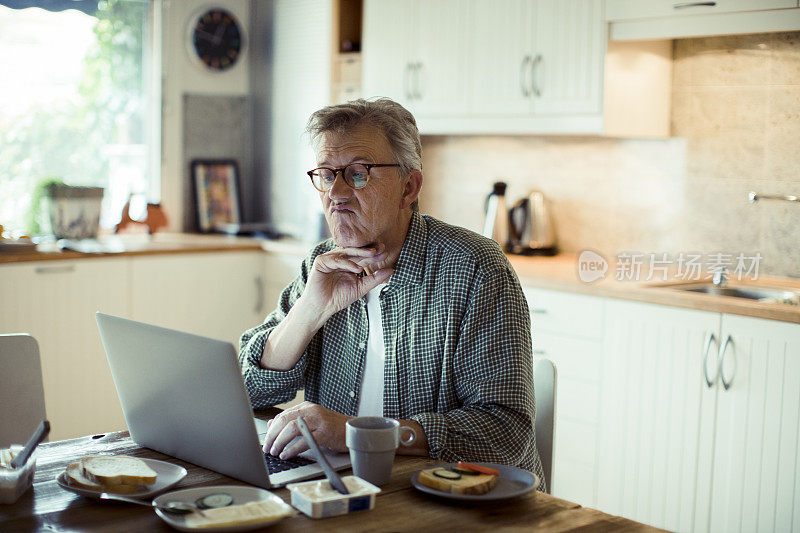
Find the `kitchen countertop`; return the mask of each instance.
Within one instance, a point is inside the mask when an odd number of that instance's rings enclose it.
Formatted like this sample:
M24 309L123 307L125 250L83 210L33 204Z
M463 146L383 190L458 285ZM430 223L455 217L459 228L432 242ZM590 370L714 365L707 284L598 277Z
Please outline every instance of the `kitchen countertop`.
M668 281L631 281L615 279L616 265L610 262L605 278L587 284L578 277L578 255L561 254L553 257L529 257L509 255L509 259L524 286L636 301L715 312L726 313L800 323L800 306L760 302L739 298L709 295L660 288L656 286L683 283L691 280L679 279L671 272L667 274ZM152 236L142 235L105 236L101 242L118 252L89 254L72 251L60 251L54 243L40 244L35 253L0 253L0 264L42 261L162 254L215 252L226 251L263 251L304 257L313 244L290 239L268 240L220 235L159 233ZM800 279L761 276L757 280L746 282L730 281L731 286L753 285L800 289ZM647 271L647 265L642 265L642 271Z
M578 275L578 255L562 254L554 257L526 257L509 255L509 260L517 273L523 286L629 300L715 312L733 314L791 322L800 323L800 307L786 304L759 302L741 298L711 295L674 290L662 287L694 282L694 279L678 279L673 272L668 272L666 281L631 281L615 279L615 264L611 261L605 278L591 283L582 282ZM756 280L751 281L730 279L729 285L733 287L745 287L749 286L787 288L800 290L800 279L759 276ZM706 276L699 281L710 281L710 277ZM643 265L642 272L647 271L647 265Z

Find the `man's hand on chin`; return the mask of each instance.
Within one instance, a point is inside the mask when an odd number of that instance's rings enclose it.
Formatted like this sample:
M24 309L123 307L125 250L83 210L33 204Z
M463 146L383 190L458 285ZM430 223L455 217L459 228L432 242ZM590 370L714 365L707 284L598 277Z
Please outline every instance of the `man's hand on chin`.
M296 422L297 417L302 417L306 423L318 444L338 452L346 452L345 431L346 423L351 417L333 411L316 404L306 401L285 410L270 421L263 447L263 451L287 460L310 448L302 437Z

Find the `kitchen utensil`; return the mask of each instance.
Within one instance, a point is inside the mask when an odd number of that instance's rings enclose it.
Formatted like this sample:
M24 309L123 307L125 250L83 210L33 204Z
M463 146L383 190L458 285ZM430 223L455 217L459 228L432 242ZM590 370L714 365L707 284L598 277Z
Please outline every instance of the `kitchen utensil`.
M21 452L12 460L11 465L15 469L23 466L40 442L49 434L50 428L49 420L43 420L34 433L28 441Z
M159 509L163 511L181 514L196 513L204 517L205 515L202 510L193 504L186 502L179 501L167 502L163 504L159 504L154 501L148 502L115 494L103 492L98 495L100 499L120 501Z
M528 196L516 202L509 212L510 226L510 244L509 251L516 254L531 255L553 255L557 252L555 232L545 197L540 191L531 191Z
M314 454L317 461L321 466L326 476L332 487L342 494L348 495L349 492L339 475L332 468L313 437L302 417L297 417L297 424L303 436Z
M494 182L493 191L486 198L484 207L485 213L485 220L482 235L486 237L494 240L504 249L507 247L509 239L509 216L505 202L505 192L507 186L505 182Z

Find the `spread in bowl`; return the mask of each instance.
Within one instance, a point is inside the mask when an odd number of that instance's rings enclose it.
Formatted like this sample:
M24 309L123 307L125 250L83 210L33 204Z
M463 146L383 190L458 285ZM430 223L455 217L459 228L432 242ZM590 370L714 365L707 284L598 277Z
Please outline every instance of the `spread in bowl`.
M327 480L312 481L290 484L286 486L291 491L291 505L311 518L321 518L345 514L353 512L372 509L375 502L375 495L381 491L378 487L356 476L347 476L342 478L344 483L350 494L341 494L333 488Z

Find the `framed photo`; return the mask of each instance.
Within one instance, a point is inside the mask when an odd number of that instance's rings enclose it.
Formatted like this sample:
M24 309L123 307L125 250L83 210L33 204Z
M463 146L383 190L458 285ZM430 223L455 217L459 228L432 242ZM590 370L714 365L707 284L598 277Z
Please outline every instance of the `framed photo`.
M194 186L199 230L205 233L213 231L218 227L222 225L241 222L238 176L238 166L235 160L192 160L191 165L191 175Z

